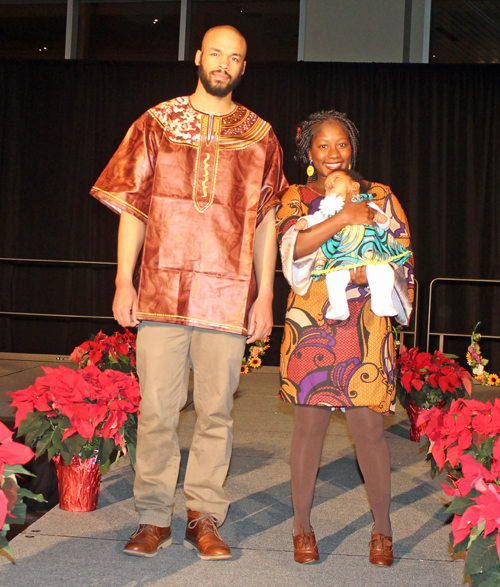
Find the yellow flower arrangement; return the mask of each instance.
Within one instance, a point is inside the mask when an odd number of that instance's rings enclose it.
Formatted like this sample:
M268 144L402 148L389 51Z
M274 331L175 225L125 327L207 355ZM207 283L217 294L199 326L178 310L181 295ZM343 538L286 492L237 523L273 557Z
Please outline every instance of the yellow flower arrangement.
M471 337L471 343L466 354L466 357L468 364L471 368L474 378L483 385L489 385L496 386L500 385L500 379L497 374L488 372L483 368L489 363L488 359L484 359L481 354L481 350L478 342L481 340L481 334L476 331L481 322L478 322L473 331Z
M490 374L488 379L489 385L496 386L500 384L500 379L498 375L494 374Z
M270 346L267 340L258 340L248 348L248 354L243 357L242 362L241 373L246 374L250 372L250 369L256 369L262 366L262 361L261 357L265 356L265 351L270 348Z

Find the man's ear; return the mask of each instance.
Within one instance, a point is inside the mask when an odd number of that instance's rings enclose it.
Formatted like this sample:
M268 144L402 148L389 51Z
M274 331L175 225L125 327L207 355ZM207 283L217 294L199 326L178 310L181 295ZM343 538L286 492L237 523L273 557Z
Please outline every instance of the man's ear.
M353 187L354 191L359 191L361 186L359 182L353 182Z
M239 75L243 75L245 73L246 67L246 63L248 62L244 61L243 64L243 68L242 66L241 74Z
M197 50L195 55L195 59L194 61L196 66L199 66L201 62L202 51L201 50Z

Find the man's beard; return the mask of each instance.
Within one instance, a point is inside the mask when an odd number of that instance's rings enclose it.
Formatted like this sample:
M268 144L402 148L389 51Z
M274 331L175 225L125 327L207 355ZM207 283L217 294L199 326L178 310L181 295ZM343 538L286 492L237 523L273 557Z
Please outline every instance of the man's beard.
M242 76L242 72L234 79L226 72L229 82L225 85L221 85L221 83L212 83L209 76L201 63L198 67L198 76L205 90L211 95L218 97L224 97L231 93L238 85Z

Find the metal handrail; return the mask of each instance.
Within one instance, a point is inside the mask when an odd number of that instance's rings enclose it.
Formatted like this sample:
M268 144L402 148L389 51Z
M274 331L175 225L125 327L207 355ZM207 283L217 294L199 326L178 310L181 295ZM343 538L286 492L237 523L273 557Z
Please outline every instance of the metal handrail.
M51 263L74 264L102 265L117 265L117 262L104 262L92 261L70 260L59 260L37 259L15 258L0 258L0 261L11 262L16 262L39 263Z
M433 286L435 282L444 281L488 284L500 284L500 280L487 280L475 279L453 278L437 278L431 281L429 291L429 305L428 312L427 335L427 352L429 352L430 340L430 336L439 336L439 351L443 353L444 345L444 337L447 336L470 338L471 334L434 332L431 332L432 298ZM500 339L500 336L486 335L481 335L481 339Z
M16 262L50 264L69 264L94 265L116 266L117 262L105 262L91 261L71 260L37 259L15 258L0 258L0 262ZM87 319L98 320L114 320L114 316L102 316L80 315L53 314L41 313L15 312L11 311L0 311L0 315L17 316L28 316L44 318L52 317L57 318ZM282 269L276 269L275 273L281 273ZM273 326L283 328L283 325L275 325Z

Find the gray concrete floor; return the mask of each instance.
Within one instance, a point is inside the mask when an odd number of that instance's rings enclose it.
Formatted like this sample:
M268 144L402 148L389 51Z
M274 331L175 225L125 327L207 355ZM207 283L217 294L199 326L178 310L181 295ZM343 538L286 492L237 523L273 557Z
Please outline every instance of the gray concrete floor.
M172 522L173 544L150 560L122 555L121 548L138 523L132 499L133 471L124 459L103 478L98 510L88 513L69 513L55 507L11 541L17 565L0 557L0 585L20 587L53 585L59 587L85 586L130 587L205 587L258 585L264 587L326 586L457 587L463 584L463 559L451 560L448 547L449 528L445 511L446 497L437 479L431 478L425 456L409 438L409 422L400 406L395 415L386 417L386 432L392 455L393 487L392 517L396 562L390 569L371 566L367 558L372 520L343 414L333 413L325 442L312 517L321 556L320 564L302 566L294 563L291 534L292 518L290 491L289 448L293 424L293 408L277 399L278 375L276 368L265 368L242 377L235 399L234 452L225 488L232 504L221 534L233 549L233 560L204 563L182 545L186 519L182 480L195 418L192 402L182 411L179 431L183 463L179 481L175 514ZM47 356L45 361L0 359L0 409L3 417L13 418L4 391L26 388L41 373L40 364L54 365ZM479 389L475 396L479 399L491 399L493 393Z

